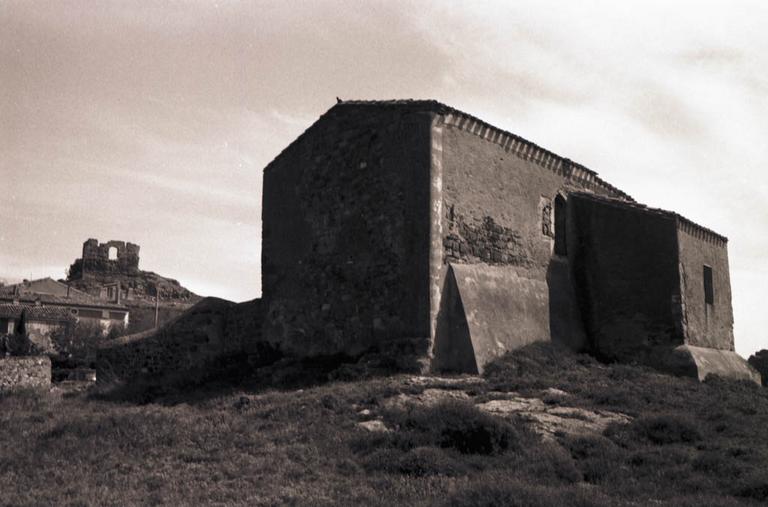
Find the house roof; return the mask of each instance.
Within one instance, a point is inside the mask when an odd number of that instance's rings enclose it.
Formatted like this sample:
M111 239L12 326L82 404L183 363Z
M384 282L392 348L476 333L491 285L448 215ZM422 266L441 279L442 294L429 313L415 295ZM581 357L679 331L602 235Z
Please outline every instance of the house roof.
M49 278L42 278L36 280L0 287L0 301L15 301L31 303L39 302L48 305L71 306L80 306L110 309L128 310L125 306L102 301L86 293Z
M500 145L506 150L511 151L522 158L579 182L588 188L598 188L609 192L619 198L632 201L632 197L600 178L595 171L541 147L517 135L494 126L476 117L435 100L424 100L403 99L399 100L360 100L340 101L319 118L327 116L338 110L351 107L395 108L404 111L428 111L441 116L444 124L461 129ZM315 122L277 156L276 161L291 146L302 138L317 122Z
M53 321L57 322L68 321L75 321L76 319L69 309L58 306L46 306L30 304L0 304L0 318L12 318L17 319L21 317L22 312L26 311L26 316L28 320L41 321Z
M657 208L653 208L636 202L629 202L618 199L602 196L586 192L573 192L572 195L587 199L607 205L612 206L639 211L644 213L653 214L674 220L681 229L697 237L714 242L724 244L728 242L728 238L710 229L700 225L675 212Z

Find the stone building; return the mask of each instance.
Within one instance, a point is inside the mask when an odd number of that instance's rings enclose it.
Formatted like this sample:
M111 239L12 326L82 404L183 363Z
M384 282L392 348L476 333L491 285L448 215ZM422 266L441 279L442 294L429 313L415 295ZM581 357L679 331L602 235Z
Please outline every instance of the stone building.
M27 304L0 303L0 334L14 334L23 319L25 323L24 327L31 342L40 350L46 352L54 352L51 336L58 332L68 332L76 322L76 318L69 309L62 307Z
M726 238L675 214L644 207L586 167L436 101L353 101L336 104L273 160L264 170L262 281L264 317L263 338L289 353L302 355L341 354L357 355L374 349L431 369L476 372L499 354L535 341L553 340L612 359L641 362L702 377L710 372L749 377L753 373L734 351Z
M113 240L105 243L99 243L97 239L90 238L83 244L82 257L74 262L70 267L69 275L71 279L85 279L95 273L136 274L139 270L139 245L127 242Z
M29 281L25 279L22 283L0 287L0 304L9 305L6 312L11 312L13 308L17 308L16 316L20 317L20 308L32 306L40 308L35 310L50 321L49 317L58 316L69 313L76 321L99 325L106 332L113 327L126 327L129 323L130 311L124 305L102 301L65 284L49 278ZM13 332L14 319L8 316L5 325L5 332ZM0 319L0 332L4 332L2 323ZM47 326L45 332L49 334L52 329Z

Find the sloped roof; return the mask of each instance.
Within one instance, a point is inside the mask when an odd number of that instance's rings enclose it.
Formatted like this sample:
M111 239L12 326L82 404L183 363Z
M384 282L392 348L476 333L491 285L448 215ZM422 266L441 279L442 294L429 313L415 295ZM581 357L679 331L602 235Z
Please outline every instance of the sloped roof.
M650 207L636 202L629 202L622 200L594 194L586 192L573 192L572 195L598 202L606 205L639 211L644 213L653 214L670 219L675 220L680 228L702 239L718 242L724 244L728 242L728 238L710 229L698 224L675 212L657 208Z
M626 200L633 201L632 197L600 178L595 171L539 146L517 135L494 126L474 116L435 100L395 99L393 100L356 100L342 101L336 104L323 114L320 119L331 114L337 110L349 107L395 108L402 111L411 111L415 112L426 111L441 115L445 124L460 128L499 145L521 157L548 169L578 181L588 187L598 187ZM311 125L268 164L266 170L291 146L300 140L319 120Z
M54 321L58 322L65 321L75 321L76 319L68 308L57 306L50 306L23 304L0 304L0 317L7 318L21 318L22 312L26 311L27 319L39 321Z
M6 286L0 287L0 294L14 293L18 290L19 293L28 293L43 294L64 296L68 295L73 298L80 297L90 298L91 296L86 293L59 281L55 280L50 277L39 278L41 279L30 280L26 280L22 282Z
M0 301L15 301L33 303L38 301L42 304L68 306L84 306L100 308L128 310L125 306L111 303L103 301L77 289L69 286L69 292L67 297L66 293L67 285L50 278L43 278L41 279L0 287ZM42 286L41 281L48 285L52 284L56 284L64 289L61 293L66 295L52 294L44 288L43 293L33 288Z

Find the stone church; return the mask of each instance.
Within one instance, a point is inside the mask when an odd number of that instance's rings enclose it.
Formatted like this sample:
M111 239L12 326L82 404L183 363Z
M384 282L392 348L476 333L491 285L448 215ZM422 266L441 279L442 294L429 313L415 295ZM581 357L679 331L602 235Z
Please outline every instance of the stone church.
M360 354L373 349L433 370L476 373L497 356L535 341L550 340L612 360L637 362L703 379L709 372L747 378L756 375L734 351L733 322L726 238L675 213L643 206L584 166L437 101L345 101L333 106L271 162L264 171L262 283L264 316L263 339L299 355Z

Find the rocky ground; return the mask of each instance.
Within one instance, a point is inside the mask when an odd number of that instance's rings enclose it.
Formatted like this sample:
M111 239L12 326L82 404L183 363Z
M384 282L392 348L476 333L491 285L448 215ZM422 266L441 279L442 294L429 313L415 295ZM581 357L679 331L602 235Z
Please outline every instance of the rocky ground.
M139 386L87 389L82 385L56 386L50 393L21 393L0 396L0 505L147 505L446 505L469 506L512 505L761 505L768 501L768 397L763 387L714 379L704 383L662 375L641 367L601 364L587 356L570 354L547 345L537 345L496 362L483 377L398 375L351 381L330 381L335 371L312 371L301 384L299 371L276 378L274 372L196 385L143 389Z

